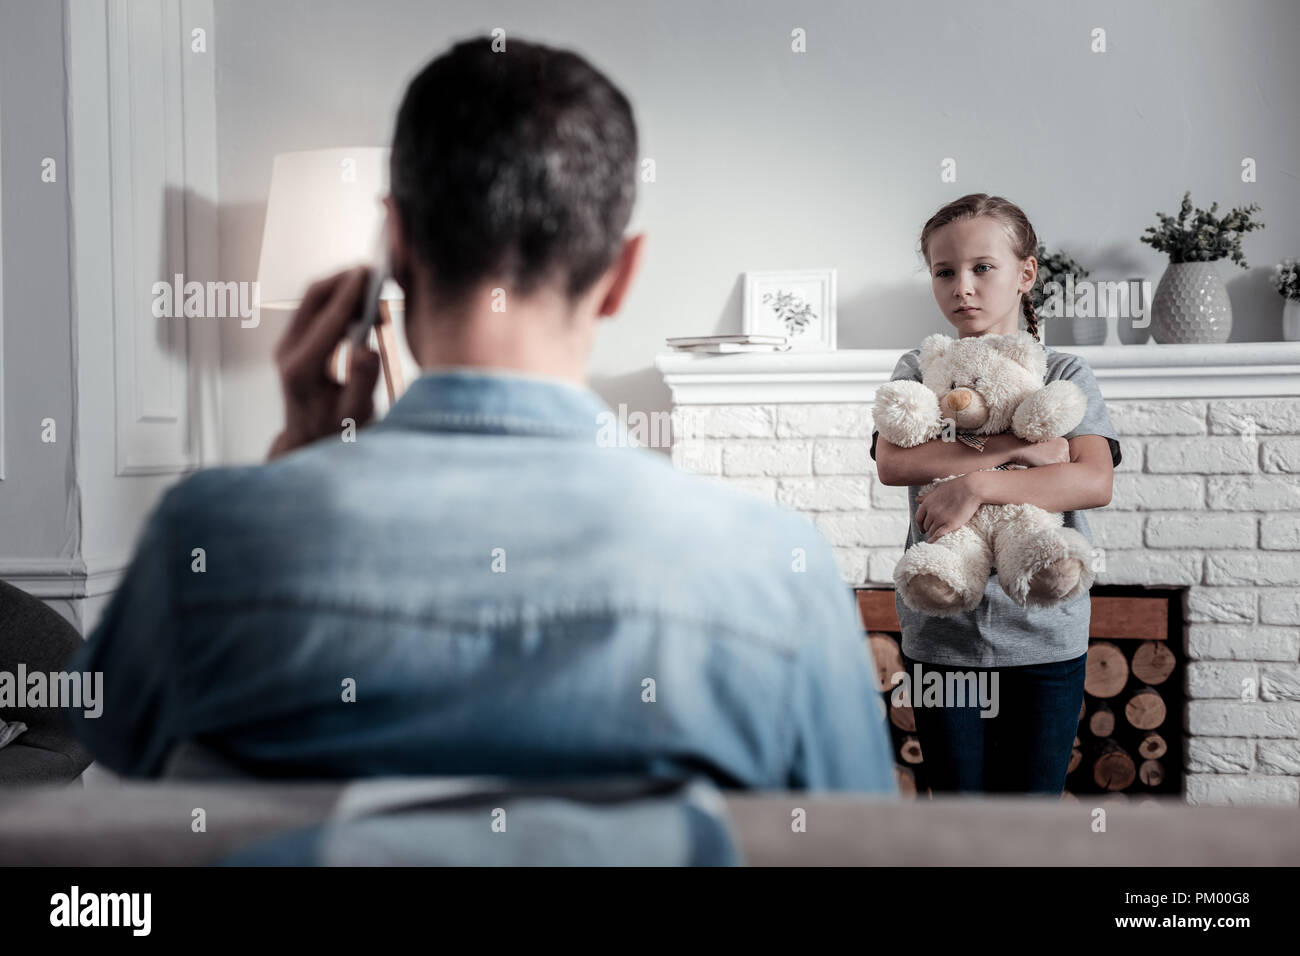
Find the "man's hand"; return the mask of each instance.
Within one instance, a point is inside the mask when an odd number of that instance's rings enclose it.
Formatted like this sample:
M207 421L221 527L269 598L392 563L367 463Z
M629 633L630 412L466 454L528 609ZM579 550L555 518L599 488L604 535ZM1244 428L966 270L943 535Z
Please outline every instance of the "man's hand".
M1055 437L1041 442L1026 442L1017 438L1018 446L1013 449L1010 461L1028 467L1036 467L1055 464L1070 463L1070 449L1068 440L1062 437Z
M929 492L917 497L918 505L914 520L928 541L932 541L965 525L984 501L976 488L981 473L977 472L942 482Z
M344 418L352 418L360 428L373 418L373 394L380 368L379 354L364 346L352 349L346 385L338 384L327 365L346 332L350 320L359 316L368 272L367 267L357 267L316 282L308 290L275 351L285 404L285 426L269 450L268 460L341 431Z

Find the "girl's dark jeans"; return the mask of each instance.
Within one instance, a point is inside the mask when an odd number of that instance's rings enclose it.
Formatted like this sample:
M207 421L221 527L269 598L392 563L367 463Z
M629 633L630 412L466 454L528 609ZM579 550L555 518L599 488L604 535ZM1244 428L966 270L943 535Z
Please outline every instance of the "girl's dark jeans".
M911 695L924 770L932 792L1021 792L1061 795L1082 705L1087 653L1073 660L1025 666L986 668L934 665L903 657L908 676L914 677L919 662L923 674L932 670L943 674L948 687L947 673L986 675L986 687L993 693L992 673L996 672L996 716L984 717L980 713L993 710L973 699L958 707L950 697L940 707L922 706L922 687L913 684Z

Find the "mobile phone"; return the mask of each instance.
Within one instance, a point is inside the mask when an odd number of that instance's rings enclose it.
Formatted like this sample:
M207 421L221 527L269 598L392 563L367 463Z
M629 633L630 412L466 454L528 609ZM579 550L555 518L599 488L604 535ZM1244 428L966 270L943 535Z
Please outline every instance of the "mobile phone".
M385 227L381 224L378 236L372 250L369 273L360 314L348 327L346 338L352 348L364 347L370 331L379 321L379 307L381 291L386 280L390 278Z

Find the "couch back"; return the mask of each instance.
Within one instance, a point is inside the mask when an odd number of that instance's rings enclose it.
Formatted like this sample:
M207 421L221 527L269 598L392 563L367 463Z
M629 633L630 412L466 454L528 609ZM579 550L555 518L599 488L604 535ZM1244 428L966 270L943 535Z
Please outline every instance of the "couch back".
M1192 807L1174 799L1141 805L1117 800L1063 802L1041 797L939 797L932 800L894 801L837 794L731 792L725 792L725 809L741 858L750 865L830 865L1233 866L1300 864L1300 813L1295 808L1235 807ZM364 806L368 795L383 787L445 786L445 782L411 778L397 781L301 783L193 782L133 783L101 788L12 788L0 791L0 865L204 865L267 837L337 819L346 808ZM188 824L194 807L206 810L207 833L195 835ZM800 809L807 826L796 833L791 822Z

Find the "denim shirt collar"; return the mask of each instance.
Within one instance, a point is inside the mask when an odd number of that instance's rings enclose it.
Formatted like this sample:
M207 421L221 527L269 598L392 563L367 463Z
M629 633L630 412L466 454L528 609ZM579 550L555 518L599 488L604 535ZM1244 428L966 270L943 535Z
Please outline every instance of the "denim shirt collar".
M598 394L585 385L565 379L532 375L512 370L461 366L446 366L426 369L391 407L386 416L372 427L499 434L566 436L593 439L614 413Z

